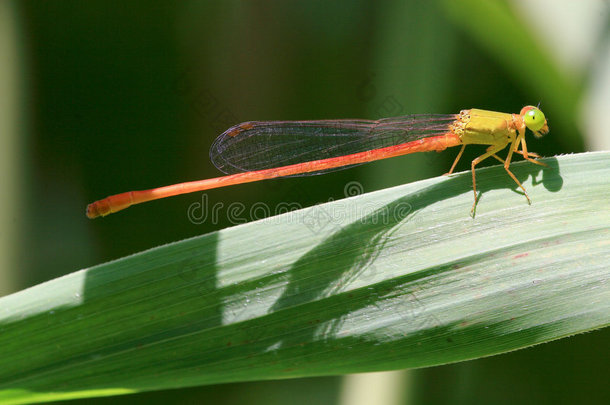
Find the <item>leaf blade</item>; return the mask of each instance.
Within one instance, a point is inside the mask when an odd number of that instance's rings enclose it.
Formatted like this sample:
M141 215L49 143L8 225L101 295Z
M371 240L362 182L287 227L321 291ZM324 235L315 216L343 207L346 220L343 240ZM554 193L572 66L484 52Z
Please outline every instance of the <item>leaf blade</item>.
M471 200L469 173L423 181L329 203L160 247L72 274L0 299L0 347L5 348L0 369L0 391L10 403L45 401L73 396L101 395L99 390L121 389L121 393L237 381L322 375L428 366L492 355L605 326L610 322L610 288L608 284L610 253L610 189L607 181L610 170L610 152L563 156L545 160L551 167L543 171L528 163L515 164L514 171L534 200L530 207L514 188L501 166L477 170L478 185L483 193L475 220L468 216Z

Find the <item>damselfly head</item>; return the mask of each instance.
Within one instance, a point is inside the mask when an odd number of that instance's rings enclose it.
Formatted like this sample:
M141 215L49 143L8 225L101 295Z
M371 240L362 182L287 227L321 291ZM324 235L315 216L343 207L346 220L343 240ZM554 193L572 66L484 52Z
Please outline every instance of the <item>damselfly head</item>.
M539 108L532 106L524 106L521 111L520 114L526 127L530 129L533 133L536 138L540 138L541 137L549 132L547 121L544 114Z

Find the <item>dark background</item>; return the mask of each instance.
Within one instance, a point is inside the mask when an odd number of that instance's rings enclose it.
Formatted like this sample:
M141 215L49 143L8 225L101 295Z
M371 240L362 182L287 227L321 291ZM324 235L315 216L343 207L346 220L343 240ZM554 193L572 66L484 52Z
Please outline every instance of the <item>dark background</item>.
M83 215L86 204L111 194L220 175L208 159L208 150L215 137L234 124L249 120L297 120L335 118L377 118L414 113L454 113L470 107L518 113L523 105L540 103L549 120L551 134L539 140L528 137L528 148L545 156L584 151L586 136L573 112L587 86L589 75L567 75L512 5L503 2L477 7L480 2L300 1L130 1L76 1L42 2L13 2L10 9L16 34L19 92L18 157L15 193L20 202L12 220L14 265L1 292L8 293L81 269L152 247L232 226L225 212L230 203L241 202L247 209L259 201L272 208L282 201L306 206L344 197L344 186L355 180L367 192L446 173L458 150L401 157L324 175L254 183L148 203L92 222ZM409 403L508 403L603 402L607 395L608 334L605 330L487 359L409 372ZM169 403L335 403L341 395L341 377L224 385L86 401L82 403L148 402ZM192 221L187 212L191 204L204 201L220 208L218 220ZM482 153L484 148L468 147L457 170L468 170L470 160ZM247 210L240 219L254 220Z

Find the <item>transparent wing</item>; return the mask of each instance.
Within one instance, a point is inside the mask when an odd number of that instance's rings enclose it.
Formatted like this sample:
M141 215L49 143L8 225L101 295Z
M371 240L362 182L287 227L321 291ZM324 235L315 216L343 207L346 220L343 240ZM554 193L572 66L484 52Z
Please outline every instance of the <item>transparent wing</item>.
M339 120L246 122L230 128L216 139L210 150L210 159L218 169L228 174L267 169L340 156L406 143L432 136L440 135L449 131L449 126L458 117L455 115L427 114L395 117L376 120ZM328 171L328 170L303 174L310 175ZM352 167L348 164L338 169Z

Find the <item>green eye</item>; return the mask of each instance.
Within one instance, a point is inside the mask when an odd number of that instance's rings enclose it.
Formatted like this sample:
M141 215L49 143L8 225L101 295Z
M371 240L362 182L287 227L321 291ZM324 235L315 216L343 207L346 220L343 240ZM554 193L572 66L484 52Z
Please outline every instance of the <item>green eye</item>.
M535 131L539 131L544 126L545 122L545 117L543 113L537 108L530 108L525 114L523 119L524 119L525 124L530 130Z

